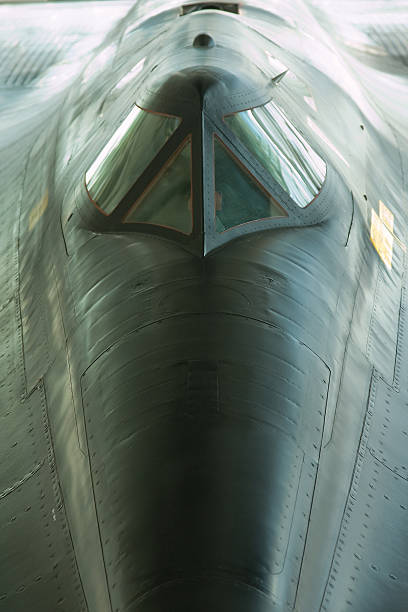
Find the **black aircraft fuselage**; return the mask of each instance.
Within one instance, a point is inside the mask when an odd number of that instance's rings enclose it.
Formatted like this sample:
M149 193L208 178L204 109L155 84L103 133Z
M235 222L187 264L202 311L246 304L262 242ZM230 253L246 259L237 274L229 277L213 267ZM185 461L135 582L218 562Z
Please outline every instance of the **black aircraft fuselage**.
M256 6L216 3L149 11L139 2L99 49L61 103L24 144L30 153L22 165L22 146L2 152L5 198L19 186L19 198L3 212L9 228L2 252L11 267L2 269L3 287L13 286L12 299L0 311L6 365L2 365L4 400L2 442L7 452L2 460L0 612L289 612L406 612L408 604L407 362L405 225L407 221L404 142L374 108L351 70L316 34L306 17L302 27Z

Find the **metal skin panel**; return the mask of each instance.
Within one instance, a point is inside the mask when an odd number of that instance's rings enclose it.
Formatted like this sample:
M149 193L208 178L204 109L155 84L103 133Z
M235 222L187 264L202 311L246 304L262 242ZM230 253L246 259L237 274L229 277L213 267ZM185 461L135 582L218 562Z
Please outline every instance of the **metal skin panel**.
M397 135L390 109L401 106L406 84L389 80L395 94L391 108L383 98L384 57L361 64L335 36L327 18L324 32L315 19L318 10L299 3L276 5L273 15L263 1L241 5L239 14L209 9L180 16L180 5L171 0L163 11L162 2L135 3L69 87L34 89L26 98L36 109L26 110L18 130L1 126L0 168L2 213L0 244L0 612L172 612L292 612L405 612L407 599L407 421L406 252L407 120L396 114ZM273 97L329 167L321 195L302 211L286 196L287 219L249 223L217 237L213 225L214 214L211 141L214 129L222 136L222 115L264 103ZM102 216L86 195L84 174L135 101L157 112L181 111L184 121L179 131L153 161L112 218ZM194 232L185 239L173 230L145 225L122 226L120 217L140 187L149 183L186 132L193 132ZM388 252L370 241L372 210L380 216L379 200L386 204L393 233L379 224ZM293 79L277 81L273 57L302 81L301 95ZM207 50L193 45L195 35L208 31L214 35L215 45ZM254 169L261 183L270 181L265 170ZM245 151L234 141L241 164L247 162Z
M387 604L392 611L402 609L408 575L404 560L407 544L405 530L400 531L399 524L405 523L408 506L408 492L405 472L408 466L401 464L401 460L406 464L406 454L402 447L407 434L405 427L406 417L402 416L406 409L406 383L402 391L405 397L394 400L396 394L374 370L371 383L368 407L352 481L333 560L332 566L322 605L322 610L339 610L343 608L335 594L338 588L347 593L346 605L350 609L359 609L363 606L370 606L371 610L380 611L383 607L383 598L387 597ZM395 450L391 451L386 443L387 429L393 427ZM387 464L386 454L394 465Z
M396 249L394 261L395 270L392 275L382 268L378 269L372 314L367 342L367 356L384 375L385 379L392 385L396 375L396 355L400 316L400 302L401 298L403 254L400 249Z
M329 371L309 350L271 328L235 317L186 316L147 326L130 335L95 361L82 377L84 409L98 513L114 606L128 608L130 600L136 605L149 591L166 583L188 580L210 575L225 581L233 580L251 586L275 599L293 603L296 580L304 544L303 534L310 508L321 441ZM116 574L121 564L128 589L116 591ZM284 576L290 566L294 579L288 583ZM311 406L307 416L302 412L304 403ZM214 380L209 388L209 369ZM288 375L291 379L290 389L286 382ZM255 347L250 341L258 337Z
M2 339L0 355L0 462L1 466L0 489L0 610L27 610L33 605L50 610L70 610L71 603L79 612L86 608L60 490L48 420L47 405L43 384L39 383L29 394L26 388L19 287L18 258L18 222L22 194L24 171L27 162L22 153L33 146L33 135L28 135L15 145L8 147L6 156L2 157L1 173L2 195L4 203L0 245L2 277L2 305L0 314Z
M20 455L31 454L32 468L28 473L20 472L22 478L14 482L1 492L2 515L3 519L1 533L1 551L7 551L7 564L3 565L1 603L4 609L25 610L31 601L44 601L44 605L50 609L54 606L67 610L72 600L78 610L86 609L81 585L61 497L46 412L46 400L43 388L39 386L24 402L24 407L27 411L25 427L20 433L24 440L19 449Z

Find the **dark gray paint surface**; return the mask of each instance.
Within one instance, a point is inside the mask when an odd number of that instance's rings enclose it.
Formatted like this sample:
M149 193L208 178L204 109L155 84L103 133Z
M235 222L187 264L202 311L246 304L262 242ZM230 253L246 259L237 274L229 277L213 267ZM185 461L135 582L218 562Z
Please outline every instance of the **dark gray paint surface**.
M392 270L387 269L370 242L370 214L381 198L395 215L395 235L404 242L406 221L406 133L394 134L361 88L359 104L318 62L303 56L294 28L270 15L270 33L287 40L284 48L259 35L259 11L245 4L239 17L217 11L179 17L178 6L143 22L139 3L106 41L115 51L110 60L84 84L80 77L63 101L54 99L40 109L30 131L1 152L2 213L0 256L2 297L0 305L0 611L83 612L191 610L333 612L405 612L408 597L407 554L407 421L406 252L394 239ZM274 94L329 166L321 196L304 211L291 210L285 227L275 220L250 224L219 240L211 228L211 194L199 182L211 176L211 155L205 143L227 99L221 96L225 78L234 90L228 104L246 105ZM137 225L124 231L116 220L102 219L82 192L83 175L136 96L156 104L177 104L190 118L191 129L203 131L204 176L199 158L194 158L195 214L201 220L190 239L183 240L174 232ZM271 88L264 50L274 54L307 83L319 112L305 115L304 101L284 80ZM188 92L197 94L197 67L203 66L216 83L207 98L206 121L197 123L190 97L175 96L171 73L183 68ZM208 28L225 38L209 58L181 45L196 32ZM147 61L141 75L119 95L114 87L146 53ZM230 49L235 34L248 36L248 54L240 65L237 49ZM160 79L168 79L170 99L160 97ZM298 19L316 36L301 4ZM327 136L322 141L308 118Z

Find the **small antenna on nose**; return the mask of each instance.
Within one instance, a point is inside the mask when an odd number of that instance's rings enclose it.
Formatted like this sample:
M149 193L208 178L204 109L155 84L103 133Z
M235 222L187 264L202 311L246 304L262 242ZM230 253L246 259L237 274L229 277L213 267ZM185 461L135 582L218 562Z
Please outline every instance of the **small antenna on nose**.
M287 74L288 70L288 69L283 72L272 78L272 83L275 85L279 83L284 77Z

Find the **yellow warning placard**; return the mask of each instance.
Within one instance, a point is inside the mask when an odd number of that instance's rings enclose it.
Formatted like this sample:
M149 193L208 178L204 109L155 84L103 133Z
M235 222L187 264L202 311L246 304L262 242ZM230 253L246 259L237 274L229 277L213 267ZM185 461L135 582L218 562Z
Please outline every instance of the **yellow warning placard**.
M379 211L380 219L389 230L392 234L394 231L394 216L393 214L387 206L380 200L379 201Z
M394 240L393 234L382 220L372 208L371 215L371 226L370 237L372 242L380 257L390 271L392 267L393 246Z
M39 202L34 206L30 214L29 219L29 230L31 231L35 226L45 211L48 205L48 190L46 190L43 196Z

